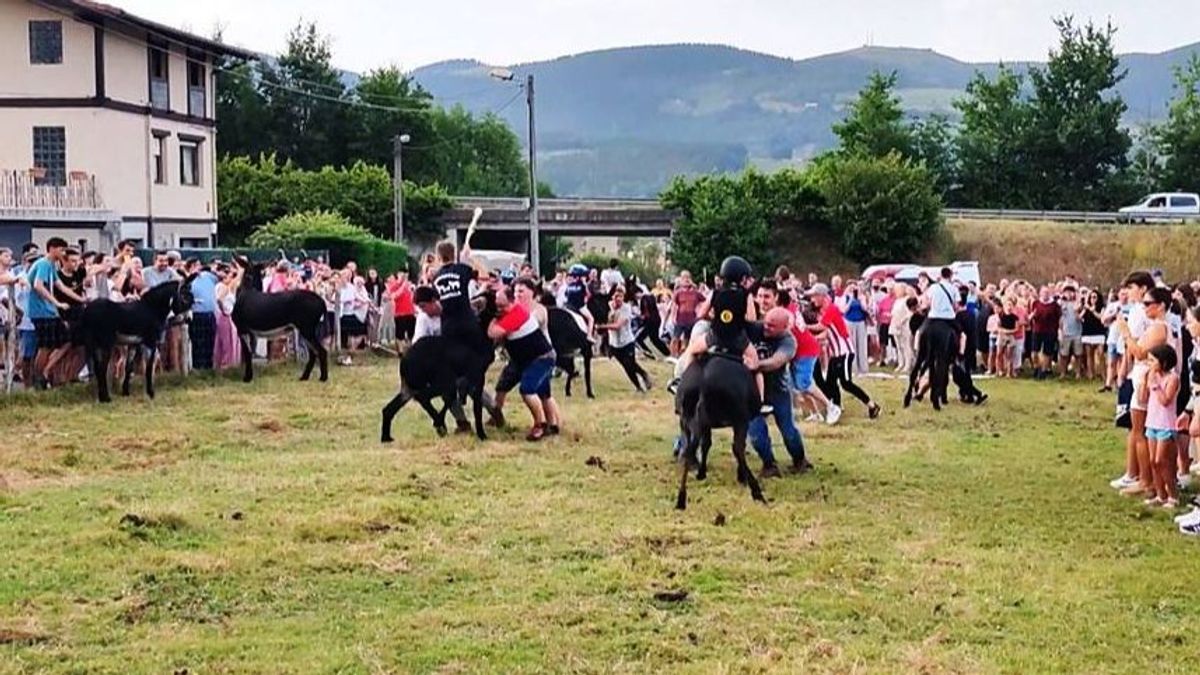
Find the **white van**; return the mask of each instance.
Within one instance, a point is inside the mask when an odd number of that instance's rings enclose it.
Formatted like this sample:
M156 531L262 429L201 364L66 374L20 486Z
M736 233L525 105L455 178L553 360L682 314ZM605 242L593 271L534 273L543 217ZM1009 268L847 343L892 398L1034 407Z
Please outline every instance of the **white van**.
M1137 204L1119 208L1119 221L1124 222L1144 222L1158 220L1184 220L1200 217L1200 195L1193 193L1156 193L1148 195Z

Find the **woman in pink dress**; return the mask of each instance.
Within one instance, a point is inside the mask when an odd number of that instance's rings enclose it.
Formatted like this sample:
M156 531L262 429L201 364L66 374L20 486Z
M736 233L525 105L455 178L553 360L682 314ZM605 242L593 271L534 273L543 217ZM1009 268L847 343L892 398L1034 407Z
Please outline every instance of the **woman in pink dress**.
M222 266L218 273L221 280L216 289L217 311L217 328L214 347L214 368L221 370L238 365L241 359L241 346L231 316L236 297L236 290L240 280L240 270Z

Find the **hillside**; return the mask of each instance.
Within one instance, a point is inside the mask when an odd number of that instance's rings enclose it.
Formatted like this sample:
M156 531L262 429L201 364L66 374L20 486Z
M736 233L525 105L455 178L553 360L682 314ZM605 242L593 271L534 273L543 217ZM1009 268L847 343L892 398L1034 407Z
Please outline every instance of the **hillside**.
M997 64L969 64L926 49L867 47L798 61L724 46L682 44L611 49L510 66L518 74L532 73L536 76L539 155L542 176L561 194L612 195L652 195L662 186L664 177L682 173L739 170L748 162L772 166L805 159L832 145L831 124L842 117L845 106L873 70L899 72L899 92L912 115L953 112L950 106L976 70L993 73ZM490 65L459 59L418 68L411 74L442 103L480 112L496 108L511 96L512 85L489 79ZM1129 124L1161 116L1171 95L1172 67L1182 64L1199 43L1159 54L1132 54L1121 57L1129 73L1120 90L1130 107ZM525 106L511 105L501 114L523 138L526 130Z

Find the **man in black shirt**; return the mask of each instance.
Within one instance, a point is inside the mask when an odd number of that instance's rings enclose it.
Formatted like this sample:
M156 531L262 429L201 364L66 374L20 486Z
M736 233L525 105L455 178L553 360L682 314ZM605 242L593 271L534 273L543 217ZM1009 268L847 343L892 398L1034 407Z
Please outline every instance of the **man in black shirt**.
M442 265L434 275L433 286L438 294L442 312L441 317L441 325L442 335L448 339L469 345L482 344L484 335L471 304L470 290L472 281L478 278L478 271L461 260L469 260L470 248L464 247L461 259L456 258L456 248L453 242L443 241L438 244L436 250Z
M68 306L59 313L67 328L69 339L50 354L44 369L47 380L59 384L74 380L82 368L84 359L80 340L76 337L78 333L78 320L84 301L84 282L86 278L86 271L81 263L80 250L73 248L67 248L63 255L61 266L57 273L59 283L54 286L54 298Z

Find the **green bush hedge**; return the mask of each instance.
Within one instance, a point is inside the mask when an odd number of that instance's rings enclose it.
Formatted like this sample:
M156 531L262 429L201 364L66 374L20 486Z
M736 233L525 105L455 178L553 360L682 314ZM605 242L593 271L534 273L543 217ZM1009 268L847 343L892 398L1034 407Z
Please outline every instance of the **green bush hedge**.
M220 231L223 239L237 243L247 240L261 223L274 221L291 213L311 211L326 211L339 213L376 236L390 236L393 230L393 194L391 176L386 168L358 162L344 169L324 168L318 171L304 171L287 162L281 162L273 155L263 155L256 160L246 157L225 157L218 164L218 190L220 197ZM442 231L437 218L453 205L446 190L436 183L422 186L406 181L404 191L405 228L411 232L434 233Z
M350 261L355 261L361 270L374 266L383 276L408 267L408 251L404 246L375 237L363 228L353 225L341 214L319 211L312 211L287 215L259 228L250 238L251 245L263 248L286 248L312 250L327 250L329 254L329 264L339 267Z

